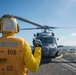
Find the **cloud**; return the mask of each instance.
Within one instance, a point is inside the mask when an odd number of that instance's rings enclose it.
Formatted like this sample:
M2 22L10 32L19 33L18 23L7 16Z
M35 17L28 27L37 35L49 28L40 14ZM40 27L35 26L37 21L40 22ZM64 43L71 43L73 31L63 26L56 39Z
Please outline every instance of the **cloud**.
M68 36L64 37L66 36L63 36L59 38L59 41L57 41L58 45L67 45L72 46L76 46L76 39ZM75 34L71 34L75 36L76 36L76 32Z
M59 38L59 40L63 40L67 38L64 36L63 36Z
M72 33L71 36L76 36L76 33Z
M68 9L74 4L76 4L76 0L67 0L66 9Z
M70 8L72 5L76 4L76 0L66 0L66 2L63 6L65 7L61 8L61 10L59 12L60 15L66 16L68 13L67 12Z

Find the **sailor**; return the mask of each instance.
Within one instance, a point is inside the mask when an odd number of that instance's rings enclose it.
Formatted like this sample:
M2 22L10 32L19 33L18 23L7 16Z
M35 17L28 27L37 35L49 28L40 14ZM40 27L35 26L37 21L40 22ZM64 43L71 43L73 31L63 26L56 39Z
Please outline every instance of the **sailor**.
M33 73L37 71L39 67L41 59L41 50L42 44L40 40L35 39L34 41L35 51L33 56L32 51L27 41L26 41L22 38L16 36L15 34L19 32L19 26L16 20L13 16L7 14L3 16L2 16L0 20L0 33L2 33L2 36L0 38L0 75L27 75L28 71L34 72ZM27 35L26 36L27 38Z

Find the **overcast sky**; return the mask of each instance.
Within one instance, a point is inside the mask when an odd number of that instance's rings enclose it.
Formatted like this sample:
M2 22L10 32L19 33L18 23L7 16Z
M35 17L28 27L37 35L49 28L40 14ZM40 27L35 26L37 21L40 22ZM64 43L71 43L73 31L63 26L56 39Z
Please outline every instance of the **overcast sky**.
M59 27L76 27L76 0L0 0L0 17L4 15L5 14L9 14L18 16L23 17L27 19L43 25L53 26L56 27L54 26ZM57 41L59 46L60 45L69 45L76 46L76 28L61 28L57 29L54 29L53 32L55 33L55 37L60 39ZM24 38L31 46L32 44L33 34L39 32L41 32L41 30L24 30L26 31L21 31L17 34L15 34L19 37L20 37ZM37 27L30 24L23 22L22 22L18 20L18 25L19 23L20 28Z

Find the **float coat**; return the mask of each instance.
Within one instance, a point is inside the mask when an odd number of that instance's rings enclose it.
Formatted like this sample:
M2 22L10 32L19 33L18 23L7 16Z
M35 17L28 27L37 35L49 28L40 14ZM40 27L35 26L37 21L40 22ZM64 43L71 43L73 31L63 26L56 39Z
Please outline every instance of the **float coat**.
M0 75L26 75L28 70L32 72L36 72L39 67L41 58L41 48L40 47L36 47L34 54L33 56L32 53L31 49L29 45L24 39L16 37L16 36L13 35L15 34L9 34L11 33L7 34L4 33L0 39Z

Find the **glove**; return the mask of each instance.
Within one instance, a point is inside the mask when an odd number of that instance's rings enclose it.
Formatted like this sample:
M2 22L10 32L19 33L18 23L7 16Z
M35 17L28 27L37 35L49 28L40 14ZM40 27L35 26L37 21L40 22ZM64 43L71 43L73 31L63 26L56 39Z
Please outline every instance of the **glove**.
M42 42L38 39L33 39L33 45L36 47L42 47Z

